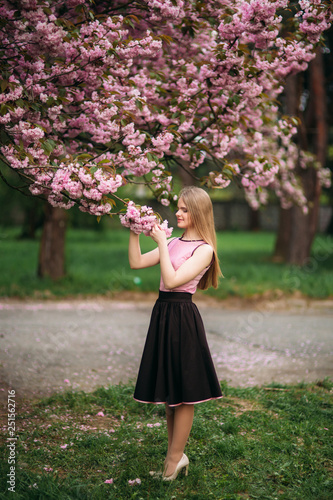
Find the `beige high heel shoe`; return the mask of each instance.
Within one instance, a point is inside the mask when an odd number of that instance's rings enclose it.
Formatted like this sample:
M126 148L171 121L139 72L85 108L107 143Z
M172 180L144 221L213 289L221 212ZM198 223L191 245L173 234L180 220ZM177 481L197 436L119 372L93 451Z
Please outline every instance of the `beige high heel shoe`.
M163 477L163 481L170 481L175 480L180 472L185 468L185 476L189 475L188 474L189 461L188 457L184 454L180 460L177 465L175 470L171 475L167 476L163 474L162 479Z

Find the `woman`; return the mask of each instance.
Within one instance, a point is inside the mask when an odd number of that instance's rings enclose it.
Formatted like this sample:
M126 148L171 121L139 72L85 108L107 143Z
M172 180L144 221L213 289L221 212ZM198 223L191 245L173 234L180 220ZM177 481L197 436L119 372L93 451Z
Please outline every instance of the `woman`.
M178 227L184 230L182 237L167 240L164 230L157 224L149 234L157 244L157 248L142 255L140 250L139 237L134 232L130 232L129 251L129 262L132 269L144 268L160 264L161 276L159 297L153 310L134 394L136 401L159 404L165 403L168 434L168 451L164 463L163 480L173 480L184 467L187 476L189 461L184 450L193 422L194 404L223 397L211 357L201 317L196 306L192 302L192 296L197 288L205 289L211 286L217 287L218 278L221 273L218 261L212 203L207 193L202 189L191 186L183 189L179 195L177 218Z

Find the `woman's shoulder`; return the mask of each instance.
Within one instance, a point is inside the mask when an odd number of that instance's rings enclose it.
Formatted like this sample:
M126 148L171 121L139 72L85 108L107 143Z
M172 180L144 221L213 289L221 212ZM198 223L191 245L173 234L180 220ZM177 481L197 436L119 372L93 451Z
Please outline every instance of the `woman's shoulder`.
M204 241L201 242L203 243L201 243L197 246L195 250L199 249L199 247L202 251L209 252L213 252L214 250L212 246L208 243Z
M195 253L197 253L202 256L212 256L214 252L214 250L212 246L204 241L202 243L198 244L198 246L193 250L192 255Z
M169 238L167 241L167 245L168 245L172 242L176 240L179 240L179 238L175 237L171 237L173 238Z

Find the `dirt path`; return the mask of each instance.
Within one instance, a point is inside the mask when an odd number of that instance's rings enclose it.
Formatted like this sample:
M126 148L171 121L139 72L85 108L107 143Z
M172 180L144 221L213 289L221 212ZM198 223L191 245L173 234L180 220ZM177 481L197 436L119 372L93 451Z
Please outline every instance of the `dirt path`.
M19 397L32 398L69 388L91 391L97 386L125 382L136 377L155 294L139 295L123 294L112 300L98 298L82 300L50 301L45 302L4 300L0 302L0 396L7 398L7 388L15 389ZM259 385L271 382L290 383L321 380L326 377L333 377L333 301L311 301L300 298L272 300L253 300L245 302L238 299L219 302L205 297L194 299L202 314L206 328L207 336L219 378L235 386Z

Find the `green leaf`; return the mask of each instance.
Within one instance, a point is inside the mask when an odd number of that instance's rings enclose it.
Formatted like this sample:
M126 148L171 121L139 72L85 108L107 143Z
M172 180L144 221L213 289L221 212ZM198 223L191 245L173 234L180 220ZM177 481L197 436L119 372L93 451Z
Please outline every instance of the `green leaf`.
M132 21L132 20L127 17L127 18L124 19L124 23L129 25L133 28L135 27L133 22Z
M138 99L137 98L135 102L137 107L141 110L143 109L143 105L142 102Z
M59 95L58 100L59 100L64 103L69 103L72 101L70 100L69 99L65 97L60 97Z
M26 102L22 99L20 98L16 100L16 105L22 108L23 107L27 107Z
M4 92L8 86L8 80L2 80L1 83L1 91Z
M165 41L169 46L173 40L170 36L166 35L160 35L160 38Z
M49 140L45 140L47 141L44 141L41 145L45 153L51 153L53 151L54 147L50 144Z
M2 103L0 107L0 112L1 116L3 116L7 113L8 109L8 106L6 104Z
M152 154L152 157L155 162L158 163L160 162L160 158L154 154Z
M98 161L98 165L103 164L109 164L110 162L110 160L108 159L105 159Z
M81 160L84 159L91 159L93 156L91 154L87 153L81 153L83 154L79 154L77 157L77 159Z
M128 17L132 19L136 22L138 23L140 22L137 16L133 14L130 14Z

